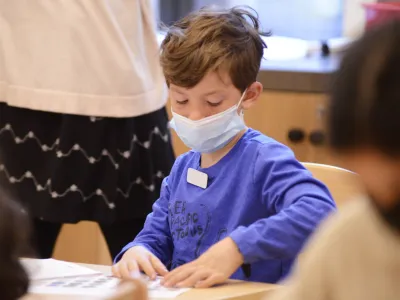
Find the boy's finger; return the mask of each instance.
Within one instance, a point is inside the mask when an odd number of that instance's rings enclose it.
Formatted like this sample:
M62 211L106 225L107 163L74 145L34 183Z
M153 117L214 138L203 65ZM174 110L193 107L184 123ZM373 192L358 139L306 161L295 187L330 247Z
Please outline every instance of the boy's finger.
M149 276L151 280L155 280L157 275L150 261L150 258L146 257L142 257L136 262L138 263L141 270L148 276Z
M114 277L121 278L121 276L119 268L119 263L115 264L112 267L112 273Z
M182 288L185 287L193 287L195 286L197 282L205 280L209 277L211 276L211 272L206 270L197 270L188 277L185 279L184 279L176 284L176 287Z
M165 281L169 280L169 279L174 277L175 275L179 273L183 270L185 270L192 267L192 265L191 263L187 263L187 264L182 265L174 269L167 274L163 279L163 281Z
M155 256L151 256L150 260L152 264L152 265L156 271L159 275L164 276L168 273L168 271L164 264Z
M193 273L197 270L194 266L187 265L183 265L185 266L180 267L169 273L164 277L163 285L166 287L174 287L175 285L191 275Z
M125 279L129 279L130 277L130 273L127 262L123 261L122 260L119 264L119 266L120 278Z
M127 263L129 274L129 279L135 278L139 278L140 276L140 272L138 264L135 260L129 260Z
M225 281L224 277L220 274L214 274L205 279L206 280L199 281L195 284L195 288L208 288L218 284L225 282Z

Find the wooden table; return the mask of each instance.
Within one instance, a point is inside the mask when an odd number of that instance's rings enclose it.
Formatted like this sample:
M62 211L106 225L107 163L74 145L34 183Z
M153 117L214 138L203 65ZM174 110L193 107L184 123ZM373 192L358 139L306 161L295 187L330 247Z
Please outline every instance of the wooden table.
M193 289L175 298L179 300L261 300L273 290L280 286L276 285L250 282L238 281L229 281L227 284L220 286L207 289ZM82 300L82 296L64 296L56 295L58 296L44 295L28 295L21 300ZM109 275L111 271L109 266L87 265L82 265ZM98 297L84 297L84 300L98 300L103 299ZM160 300L158 299L150 299L153 300Z

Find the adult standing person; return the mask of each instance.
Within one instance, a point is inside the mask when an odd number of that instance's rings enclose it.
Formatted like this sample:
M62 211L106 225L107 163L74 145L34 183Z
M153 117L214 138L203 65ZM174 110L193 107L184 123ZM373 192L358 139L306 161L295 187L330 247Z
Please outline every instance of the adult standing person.
M140 231L153 203L157 199L163 177L169 173L174 157L167 126L168 118L165 108L166 92L163 74L159 65L155 18L149 0L0 0L0 183L26 206L33 220L36 247L40 257L50 257L62 224L91 220L99 223L113 257Z

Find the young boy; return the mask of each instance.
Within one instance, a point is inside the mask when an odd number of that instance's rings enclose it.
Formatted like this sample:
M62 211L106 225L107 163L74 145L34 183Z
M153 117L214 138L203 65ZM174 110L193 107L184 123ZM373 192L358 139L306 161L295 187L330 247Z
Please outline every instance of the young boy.
M288 148L256 131L246 127L243 118L243 111L253 106L264 88L256 79L265 46L259 34L259 22L248 10L235 8L227 10L203 10L192 14L175 24L169 31L162 45L161 62L169 88L173 117L171 126L186 145L194 149L178 158L168 178L164 181L160 197L153 207L153 213L148 216L143 231L122 250L113 269L114 276L130 277L134 271L141 270L153 278L157 273L164 276L164 286L185 286L206 287L220 283L230 278L268 282L275 282L288 273L293 261L314 228L336 207L326 187L312 177L296 159Z
M400 21L398 20L368 32L348 50L342 62L333 91L329 125L332 146L348 166L359 174L365 185L370 200L360 199L329 220L321 229L310 244L308 249L293 277L288 281L288 286L279 290L276 295L269 300L400 300L400 131Z

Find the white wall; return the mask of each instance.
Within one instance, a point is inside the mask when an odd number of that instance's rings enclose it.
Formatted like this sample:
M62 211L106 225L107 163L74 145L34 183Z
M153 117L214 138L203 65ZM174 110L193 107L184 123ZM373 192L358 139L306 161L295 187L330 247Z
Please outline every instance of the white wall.
M343 35L347 37L356 37L360 35L364 31L365 21L365 13L361 3L369 3L378 2L375 0L345 0L344 11L344 16L343 20L344 24L343 29Z
M308 39L321 39L343 35L347 37L356 37L363 32L365 24L365 15L361 3L367 3L376 2L376 0L195 0L195 10L203 6L215 4L223 6L248 5L254 8L259 14L262 21L263 28L266 30L272 29L277 35L286 35ZM158 21L160 16L158 3L163 0L148 0L152 2ZM282 13L276 14L275 11L285 9ZM344 25L337 27L337 23ZM343 9L343 17L340 16Z
M342 32L342 24L341 13L343 0L252 0L226 0L231 5L241 5L245 4L254 8L258 13L264 30L272 30L273 34L312 40L324 39L341 36Z
M154 14L158 22L160 19L159 3L160 0L148 0L151 1L152 6L154 10Z

